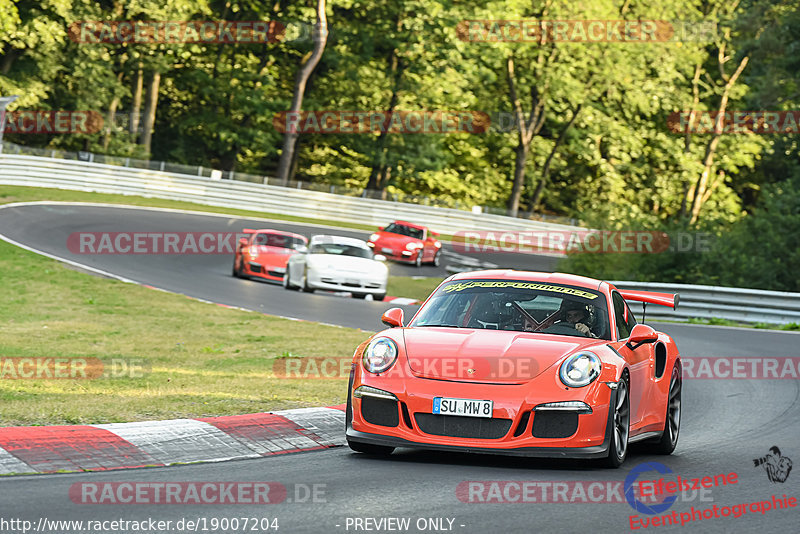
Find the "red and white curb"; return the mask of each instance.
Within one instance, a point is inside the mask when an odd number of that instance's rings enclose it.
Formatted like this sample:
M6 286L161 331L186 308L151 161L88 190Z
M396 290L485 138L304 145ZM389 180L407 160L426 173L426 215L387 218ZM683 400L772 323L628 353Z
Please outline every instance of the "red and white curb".
M259 457L319 449L344 445L344 405L325 408L310 408L252 414L193 419L67 426L11 427L0 428L0 475L73 471L91 471L200 462L212 462Z

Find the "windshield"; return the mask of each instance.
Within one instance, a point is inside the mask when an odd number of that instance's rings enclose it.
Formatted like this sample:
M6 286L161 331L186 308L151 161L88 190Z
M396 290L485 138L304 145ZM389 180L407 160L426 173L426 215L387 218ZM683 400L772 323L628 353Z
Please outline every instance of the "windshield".
M424 235L424 231L418 228L414 228L409 226L395 223L390 223L383 231L396 234L412 237L418 239L423 239Z
M296 249L306 244L302 239L296 237L278 234L260 233L254 236L253 241L253 245L270 246L284 248L289 248Z
M606 300L601 293L593 290L563 285L517 280L462 280L448 283L440 287L427 303L410 326L417 327L447 327L534 332L557 335L610 339L608 315Z
M311 254L326 254L357 257L371 259L373 258L373 254L368 248L351 245L328 243L319 243L311 246L310 251Z

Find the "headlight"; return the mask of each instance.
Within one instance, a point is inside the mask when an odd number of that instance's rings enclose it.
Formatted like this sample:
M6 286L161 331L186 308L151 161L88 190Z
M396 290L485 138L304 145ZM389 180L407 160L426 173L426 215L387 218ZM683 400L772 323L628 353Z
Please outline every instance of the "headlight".
M258 247L256 246L250 246L248 251L250 256L254 257L258 256Z
M388 338L382 337L371 341L364 352L362 359L363 365L366 370L371 373L380 373L389 369L395 362L397 358L398 351L395 342Z
M405 248L409 250L413 250L418 248L422 248L424 246L420 243L415 242L411 242L407 244Z
M576 353L568 357L561 365L559 374L561 380L566 386L573 387L582 387L588 385L599 376L602 368L599 358L593 353L585 351Z
M369 237L369 241L376 241L379 237L380 236L376 233L374 233Z

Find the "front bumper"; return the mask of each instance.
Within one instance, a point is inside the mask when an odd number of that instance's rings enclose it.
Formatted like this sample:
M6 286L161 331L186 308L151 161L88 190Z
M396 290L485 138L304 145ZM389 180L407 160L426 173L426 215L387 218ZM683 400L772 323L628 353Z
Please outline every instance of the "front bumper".
M350 292L375 295L382 295L386 294L387 279L383 277L379 278L368 278L361 274L333 273L319 274L309 271L307 284L312 288L324 290Z
M561 458L598 458L607 455L612 435L612 409L617 393L598 380L585 388L565 388L549 370L525 384L494 384L459 382L408 376L402 379L393 379L385 375L377 377L359 369L355 374L351 391L352 420L348 424L346 437L351 442L389 446L521 456ZM497 424L488 425L490 432L482 431L480 422L466 421L477 419L463 416L440 416L431 414L434 396L494 401L492 418L482 420L493 423L502 421L508 427L504 432L488 435L498 428ZM568 428L566 434L557 435L542 433L540 429L563 428L563 421L551 425L550 412L534 411L534 407L545 403L569 400L585 401L592 409L592 413L573 414L577 420L574 429ZM352 398L352 392L362 384L390 392L397 398L397 417L376 419L375 410L368 405L366 417L362 410L366 398ZM442 431L448 425L457 431Z
M260 277L261 278L272 281L282 281L285 271L285 266L267 265L263 265L254 261L244 261L245 273L250 276Z

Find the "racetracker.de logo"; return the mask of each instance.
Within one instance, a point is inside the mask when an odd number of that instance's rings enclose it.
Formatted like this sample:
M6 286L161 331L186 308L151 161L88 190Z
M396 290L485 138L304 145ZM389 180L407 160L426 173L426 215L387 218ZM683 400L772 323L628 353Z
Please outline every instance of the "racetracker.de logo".
M689 111L672 112L667 119L667 125L669 130L674 133L684 134L688 133L697 134L707 134L716 132L720 134L796 134L800 133L800 111L728 111L724 112L695 110Z
M572 42L579 43L612 42L647 43L651 42L694 41L705 42L713 39L717 30L716 24L712 22L673 21L655 20L544 20L529 19L525 20L462 20L455 28L459 39L468 42L526 42L537 43Z
M800 379L800 357L761 357L757 358L739 357L689 357L681 359L683 379Z
M442 111L438 110L404 111L350 111L328 110L326 111L280 112L273 117L273 126L280 133L353 134L382 133L413 134L444 134L459 133L482 134L489 130L491 119L487 113L476 111Z
M0 379L6 380L29 379L39 380L62 379L92 379L115 378L143 378L150 370L150 366L146 359L132 358L117 358L103 359L94 357L86 358L36 357L0 357Z
M4 134L91 134L99 132L102 128L104 123L102 115L95 111L71 111L20 110L7 112L0 110L0 123L5 117Z
M67 238L67 249L74 254L141 254L146 255L167 254L234 254L239 239L247 237L251 234L228 232L74 232Z
M420 376L449 377L470 380L486 379L515 381L528 380L538 375L540 371L537 361L533 358L524 357L508 358L460 357L423 357L408 357L408 365L397 364L378 376L393 379ZM292 357L275 359L272 370L276 378L289 379L335 379L348 378L353 364L352 358L316 357ZM357 360L357 365L361 365L361 360Z
M456 488L456 496L461 502L468 503L623 503L627 500L622 481L567 481L539 480L535 481L517 480L490 480L488 481L461 481ZM680 490L674 498L686 502L696 501L711 502L710 489ZM650 493L642 495L638 493L639 488L635 486L631 491L640 501L652 503L659 502L664 498Z
M460 231L455 233L452 242L453 250L462 253L554 253L558 254L597 253L635 253L640 254L670 252L706 252L710 250L714 234L682 232L670 234L659 231L612 231L590 230L544 230L511 232L503 231Z
M285 26L279 22L272 21L93 21L78 21L69 25L68 34L70 39L78 43L122 43L139 44L162 43L274 43L283 39L285 32Z
M264 505L285 502L287 495L287 488L282 484L275 482L178 482L172 483L156 482L80 482L71 485L69 491L70 500L77 504L106 504L117 505L122 504L167 505L202 504L210 505L233 504L249 504Z

